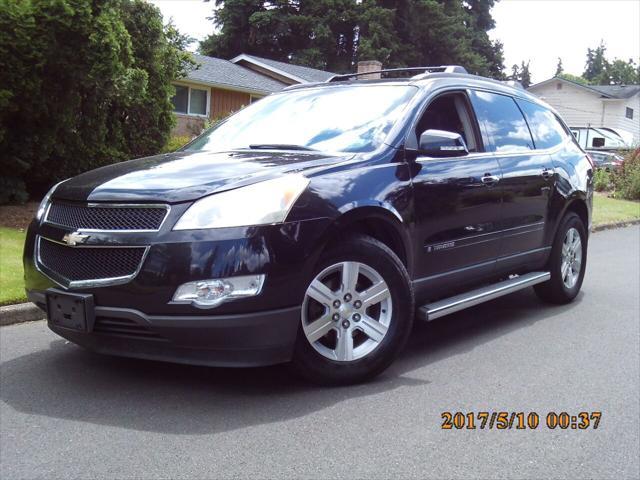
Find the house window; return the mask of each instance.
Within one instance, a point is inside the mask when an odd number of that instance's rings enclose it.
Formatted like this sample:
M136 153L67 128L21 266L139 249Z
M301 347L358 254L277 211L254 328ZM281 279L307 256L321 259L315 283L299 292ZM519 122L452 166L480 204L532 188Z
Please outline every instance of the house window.
M174 85L176 93L172 99L172 101L174 108L174 112L185 114L206 116L208 108L208 91L204 89L200 89L181 85Z
M634 114L634 110L632 108L626 107L626 115L625 113L626 118L631 119L633 119Z
M562 84L561 82L557 82L556 87L557 90L561 90L562 88Z
M175 85L176 95L172 98L172 102L174 106L174 111L180 113L188 113L188 87L183 86L179 86Z
M207 90L193 89L193 87L190 91L190 104L189 113L192 114L202 115L206 115L207 109Z

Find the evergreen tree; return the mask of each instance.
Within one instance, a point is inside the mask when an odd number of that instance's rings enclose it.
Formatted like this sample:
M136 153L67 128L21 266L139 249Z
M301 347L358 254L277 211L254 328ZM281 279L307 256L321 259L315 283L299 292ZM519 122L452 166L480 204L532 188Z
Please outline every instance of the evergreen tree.
M517 64L513 64L515 65L512 65L511 74L509 77L509 80L516 81L520 81L520 68Z
M212 18L219 30L202 41L199 49L203 54L225 58L230 58L240 53L247 53L339 72L353 71L357 60L380 60L387 67L451 64L462 64L471 72L501 78L503 66L502 44L490 40L487 33L494 25L490 12L495 0L275 0L269 1L247 0L216 0L217 7Z
M529 65L530 65L530 61L529 61L525 64L523 60L520 67L519 78L520 82L524 88L528 88L531 84L531 77Z
M593 84L609 84L609 79L606 71L608 67L608 63L605 57L606 48L605 43L601 41L600 45L594 49L589 48L587 54L587 59L584 72L582 76L584 78L589 82Z

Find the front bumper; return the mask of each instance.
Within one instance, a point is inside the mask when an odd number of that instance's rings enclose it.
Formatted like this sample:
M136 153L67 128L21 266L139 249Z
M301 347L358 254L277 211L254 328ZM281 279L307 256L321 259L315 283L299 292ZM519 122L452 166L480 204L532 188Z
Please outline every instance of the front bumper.
M120 356L198 365L233 367L261 366L287 362L291 357L299 324L299 307L295 307L243 314L219 315L177 316L148 315L133 309L96 306L95 311L95 321L90 332L69 329L48 323L49 328L57 334L70 341L95 352ZM31 291L28 295L29 300L46 310L45 292Z
M254 366L275 364L290 360L300 321L299 313L306 282L321 251L321 237L328 223L326 218L278 225L210 231L176 232L168 230L153 234L92 234L91 242L96 244L145 245L150 248L136 277L124 284L65 289L72 293L92 294L95 307L96 327L87 332L71 330L49 323L49 327L57 334L77 344L100 353L184 363L218 366ZM265 283L260 295L228 302L210 310L173 302L172 297L178 286L189 281L249 274L265 274ZM48 225L39 226L33 222L27 235L24 258L25 282L29 299L46 311L45 293L49 288L62 289L60 285L37 269L33 260L37 235L59 241L67 231Z

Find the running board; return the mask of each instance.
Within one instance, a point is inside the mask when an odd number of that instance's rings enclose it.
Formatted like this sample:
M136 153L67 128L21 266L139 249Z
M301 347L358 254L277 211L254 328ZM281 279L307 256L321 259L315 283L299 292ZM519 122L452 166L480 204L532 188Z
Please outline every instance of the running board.
M441 317L467 308L517 291L546 281L550 279L550 272L533 272L522 275L448 298L424 305L418 309L418 317L423 320L430 321Z

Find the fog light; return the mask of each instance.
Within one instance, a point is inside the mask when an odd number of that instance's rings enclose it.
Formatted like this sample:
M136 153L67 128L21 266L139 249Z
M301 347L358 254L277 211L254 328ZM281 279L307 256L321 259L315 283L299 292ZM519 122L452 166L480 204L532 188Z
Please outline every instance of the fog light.
M221 279L214 279L189 282L181 285L176 291L173 297L173 301L179 303L189 303L203 307L215 307L226 301L258 295L263 287L265 275L251 275L249 276L240 276Z

